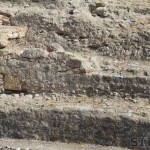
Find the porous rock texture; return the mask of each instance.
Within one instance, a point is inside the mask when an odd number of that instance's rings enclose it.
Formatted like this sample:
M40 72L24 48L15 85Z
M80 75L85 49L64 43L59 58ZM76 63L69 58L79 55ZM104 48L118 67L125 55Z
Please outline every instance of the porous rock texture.
M86 94L90 96L97 94L98 95L111 95L115 92L124 97L129 96L133 98L137 96L149 98L150 93L149 86L150 83L149 78L150 71L149 66L149 8L149 1L145 1L143 4L133 1L123 4L123 2L113 1L77 1L39 1L33 2L22 2L14 1L10 3L6 1L0 3L1 7L1 22L2 22L0 34L1 34L0 68L1 78L1 92L8 91L13 91L31 93L55 93L67 95L75 95Z
M58 140L76 142L84 142L112 146L121 146L131 148L130 139L132 136L138 137L149 136L149 131L148 114L150 95L150 0L134 0L67 0L0 0L0 94L1 92L0 107L0 137L9 138L21 138L47 140ZM71 108L75 104L71 102L66 111L63 106L55 109L51 109L47 108L46 100L55 101L60 99L63 105L63 99L69 100L73 98L84 106L78 106L81 110ZM98 96L98 100L105 99L110 101L104 106L99 106L97 111L97 101L95 104L89 97L94 98ZM36 100L32 97L38 97L42 101L40 107L35 106ZM89 100L93 106L92 110L85 105ZM113 108L106 107L114 101ZM123 113L125 119L120 118L120 113ZM17 101L13 102L12 93ZM139 149L149 149L146 146ZM81 98L87 96L86 101ZM125 105L127 100L129 102L128 106ZM84 130L87 125L89 127L86 131ZM137 104L137 99L142 107ZM47 106L54 107L51 103ZM131 107L133 102L133 108Z

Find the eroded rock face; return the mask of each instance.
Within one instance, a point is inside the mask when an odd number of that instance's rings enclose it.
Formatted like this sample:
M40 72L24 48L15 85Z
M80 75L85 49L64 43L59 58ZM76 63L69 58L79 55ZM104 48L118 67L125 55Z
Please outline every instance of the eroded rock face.
M57 0L55 1L40 1L28 3L25 7L19 5L19 8L16 2L14 3L15 9L8 4L5 11L4 10L0 11L0 21L2 22L0 28L0 70L2 91L6 90L33 93L40 93L72 95L76 95L85 94L89 96L100 95L115 95L115 93L123 97L149 97L150 93L149 87L149 76L150 72L149 63L149 22L147 13L137 13L132 3L130 2L130 7L122 2L121 5L115 1L93 1L95 0L79 1L74 0L68 1ZM141 7L138 4L136 10ZM146 9L145 5L142 9Z
M32 48L34 49L30 49L24 50L24 51L21 55L22 58L33 59L39 59L46 58L48 56L48 52L44 50L40 49Z
M103 18L110 16L109 15L107 8L103 7L98 7L92 12L93 16L95 14Z
M10 25L10 21L9 17L2 15L0 15L0 24L3 25Z
M87 94L88 96L99 95L111 95L114 93L119 93L120 96L125 97L129 95L131 97L149 97L149 76L144 76L145 70L143 70L143 75L139 74L142 72L141 68L147 66L142 66L139 71L133 65L121 71L119 68L107 67L108 63L100 61L94 57L89 56L83 57L79 56L76 54L65 52L52 52L45 56L44 52L49 53L44 50L36 50L30 49L24 51L20 57L16 59L12 59L0 60L0 72L4 77L4 81L2 82L2 86L4 90L25 92L30 93L42 93L44 92L50 95L52 94L61 93L65 95L74 95ZM121 72L126 76L121 76L116 72ZM114 62L112 60L111 64L112 66ZM111 71L111 74L107 73ZM120 63L119 61L116 65ZM131 74L134 73L134 76ZM101 64L104 63L104 65ZM140 77L137 76L140 75Z
M27 31L27 27L23 27L9 26L0 26L0 48L4 48L8 45L9 41L7 40L18 39L25 37Z
M70 59L67 63L67 65L73 69L78 68L80 68L82 63L80 60L76 59Z
M84 1L75 1L73 0L69 1L65 1L57 0L55 1L39 1L37 5L40 4L42 9L44 10L44 14L40 13L39 9L37 9L37 13L33 12L21 12L11 17L11 22L16 25L23 25L27 24L29 28L27 35L27 40L30 44L34 44L34 41L38 41L40 43L44 46L45 41L49 41L53 43L57 43L62 46L68 51L95 51L100 55L112 57L112 58L137 60L149 60L150 55L149 44L149 37L148 39L149 31L149 4L148 0L146 0L143 4L140 2L136 2L135 0L126 2L108 1L103 2L103 1L88 0ZM42 28L43 32L39 34ZM35 3L32 5L36 5Z
M62 52L64 52L64 48L60 45L57 43L48 44L50 43L46 44L47 50L49 52L57 51Z
M21 91L22 89L22 87L20 79L17 77L9 75L5 75L4 82L4 89L7 90Z

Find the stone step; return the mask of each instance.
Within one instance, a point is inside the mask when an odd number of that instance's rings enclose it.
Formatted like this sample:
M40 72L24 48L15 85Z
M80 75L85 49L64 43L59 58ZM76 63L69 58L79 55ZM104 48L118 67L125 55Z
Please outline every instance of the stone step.
M108 31L106 26L111 24L111 21L104 21L107 23L103 24L102 22L92 18L89 13L85 14L81 12L81 18L72 18L73 24L68 25L66 23L63 18L66 17L66 20L70 19L66 12L62 12L63 16L60 15L58 18L61 23L58 23L57 17L58 11L54 12L48 12L46 13L56 14L49 18L47 16L47 20L43 19L46 18L38 13L35 19L31 12L26 16L26 12L22 12L22 13L12 17L12 23L16 25L22 25L26 24L26 19L32 18L32 22L28 22L29 30L27 37L29 43L34 45L35 41L37 41L44 47L43 41L53 41L54 38L58 42L68 51L72 51L72 49L79 52L82 51L96 51L99 55L108 56L112 58L117 57L115 58L122 59L128 59L135 60L133 59L145 60L149 61L150 57L149 50L149 22L147 18L143 21L140 17L133 23L126 22L116 19L113 23L113 31ZM37 32L44 26L44 24L48 24L47 28L49 28L52 30L50 32L45 29L42 35ZM40 23L36 21L38 20L42 20ZM103 29L98 29L100 25ZM74 24L77 24L76 27ZM43 26L41 22L43 22ZM115 29L115 33L113 32ZM40 35L36 36L33 35ZM38 15L38 19L37 18Z
M128 101L123 101L120 99L115 98L99 97L91 99L87 98L78 98L72 99L68 97L67 99L53 100L47 98L45 99L37 95L33 98L29 95L19 97L10 95L2 95L0 101L0 138L32 139L36 140L53 141L73 142L80 143L86 143L99 144L105 146L117 146L124 147L133 148L133 146L140 146L140 138L144 137L145 139L148 138L150 133L149 128L150 109L150 104L148 100L140 99L134 102ZM145 140L145 147L141 145L140 149L144 148L148 146Z
M37 141L29 140L22 140L6 139L0 139L0 150L80 150L78 149L83 150L129 150L125 148L113 147L108 147L96 145L87 144L83 143L78 144L68 143L52 142Z
M11 24L16 25L27 25L29 29L27 36L27 43L31 45L35 45L38 43L38 47L44 47L44 41L57 41L61 45L68 51L72 51L72 49L79 52L84 51L96 51L99 55L108 56L112 58L125 59L129 59L136 60L134 59L146 60L150 61L149 44L150 40L149 37L150 33L149 32L149 1L147 0L141 2L131 1L127 2L123 1L117 1L107 4L105 10L99 10L93 11L99 14L103 11L110 14L105 16L107 17L94 16L89 10L88 6L90 3L83 2L71 0L69 5L67 1L62 3L56 0L56 4L50 4L46 3L42 5L38 3L33 3L36 5L32 5L25 8L21 6L16 5L10 8L10 6L5 3L0 4L2 10L8 12L12 13L11 20ZM71 15L69 12L71 11L75 13ZM132 8L136 6L136 10ZM76 6L76 9L71 8ZM118 4L120 6L115 6ZM2 6L5 5L5 7Z
M96 57L96 53L95 55L89 53L88 55L65 52L66 51L58 52L60 51L48 52L46 50L35 48L29 48L25 50L21 55L16 57L15 58L12 54L12 58L8 52L8 57L1 57L0 61L1 87L2 92L12 91L30 93L46 93L52 95L56 93L66 95L82 95L80 94L91 96L100 95L117 95L123 97L130 97L132 98L137 97L141 97L150 98L150 80L149 76L150 72L149 62L135 61L120 61L115 59L111 59L107 57Z

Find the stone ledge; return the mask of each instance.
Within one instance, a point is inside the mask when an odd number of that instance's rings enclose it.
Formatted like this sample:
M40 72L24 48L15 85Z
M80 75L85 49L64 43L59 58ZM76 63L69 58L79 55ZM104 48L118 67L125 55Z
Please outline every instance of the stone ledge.
M81 99L81 98L72 100L68 98L62 102L62 99L56 101L43 99L39 97L36 97L33 99L28 96L23 96L20 98L8 96L1 99L2 104L0 106L0 117L1 115L0 124L1 128L0 133L0 137L11 138L44 140L49 141L59 141L57 140L72 142L94 143L102 145L113 146L118 146L127 147L131 148L130 141L130 137L139 137L148 136L149 132L149 121L146 119L150 117L148 101L140 100L136 102L124 102L120 100L106 98L102 98L98 97L94 99Z

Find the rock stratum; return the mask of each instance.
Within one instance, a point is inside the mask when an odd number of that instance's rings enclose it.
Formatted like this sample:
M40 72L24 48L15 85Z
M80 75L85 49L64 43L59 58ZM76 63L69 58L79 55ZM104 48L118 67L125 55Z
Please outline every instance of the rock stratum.
M1 0L0 5L0 91L1 95L0 104L0 138L9 138L36 139L43 140L81 142L96 144L100 144L106 146L120 146L129 148L133 148L130 142L131 138L136 137L148 137L149 133L148 128L149 124L150 76L150 4L149 0L138 1L132 0L127 1L123 0L43 0ZM40 108L36 102L36 97L38 97L40 104ZM139 149L149 149L146 144ZM62 106L58 108L54 107L57 104ZM107 102L106 107L102 102ZM70 105L64 109L64 105ZM47 108L49 106L55 108L51 109ZM77 105L76 109L72 106ZM124 115L123 119L119 117ZM87 106L89 102L91 106Z

